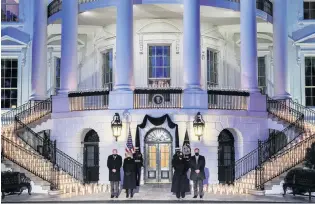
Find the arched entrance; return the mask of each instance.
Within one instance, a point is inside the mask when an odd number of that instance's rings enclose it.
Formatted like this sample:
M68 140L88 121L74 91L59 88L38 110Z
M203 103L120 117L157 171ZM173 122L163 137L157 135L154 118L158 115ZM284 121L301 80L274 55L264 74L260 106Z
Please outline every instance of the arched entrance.
M172 176L171 160L172 154L172 137L170 133L166 129L162 128L152 128L146 135L144 140L145 144L144 150L145 154L145 174L144 178L146 183L170 183Z
M219 135L218 140L219 145L218 148L218 177L219 183L221 183L230 184L234 182L235 174L235 155L234 142L234 138L232 134L229 130L224 129Z
M88 183L94 182L98 182L99 180L99 139L98 135L94 130L90 130L90 131L86 133L86 135L84 139L84 152L83 150L84 156L83 166L84 174L84 181Z

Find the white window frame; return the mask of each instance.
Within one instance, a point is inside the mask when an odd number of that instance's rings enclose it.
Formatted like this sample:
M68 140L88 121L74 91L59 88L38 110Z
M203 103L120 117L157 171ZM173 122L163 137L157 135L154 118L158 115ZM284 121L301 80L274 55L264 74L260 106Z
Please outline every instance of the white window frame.
M306 58L311 58L311 67L313 66L315 67L315 64L313 65L312 60L313 62L313 58L315 61L315 55L308 55L304 56L304 62L303 60L304 66L304 97L303 97L305 101L305 106L312 107L314 107L315 106L315 102L313 102L313 105L308 105L307 102L306 97L307 99L306 90L306 89L313 89L315 90L315 84L310 86L307 86L306 83L306 78L308 75L307 76L306 73L306 69L307 71L306 64ZM311 85L312 83L312 78L315 78L315 72L313 75L312 70L311 71L311 75L309 75L311 77ZM311 95L309 96L315 98L315 92L314 90L314 94L313 95L312 90L311 91ZM311 69L313 68L311 68L309 68Z
M1 91L4 90L16 90L17 92L16 102L16 106L7 107L5 108L0 108L6 110L7 110L18 107L19 106L19 102L20 96L19 97L20 83L20 73L19 75L20 69L20 61L18 57L12 56L13 57L7 56L2 56L1 60L16 60L17 62L17 68L16 66L17 72L17 77L16 75L17 84L16 88L11 88L13 87L7 88L1 87ZM1 78L3 77L2 75ZM11 76L10 78L12 78ZM2 70L2 67L1 68ZM11 97L10 98L11 100Z
M107 88L111 91L113 90L114 80L114 57L114 49L112 48L106 48L102 53L102 84L102 88ZM112 64L111 81L107 83L106 80L106 73L107 75L106 68L106 54L110 52L112 52Z
M217 50L209 47L206 50L206 59L205 57L206 63L206 85L207 87L212 86L219 86L219 76L220 58L220 51ZM208 52L209 50L209 54L213 53L217 55L216 56L217 62L213 61L213 65L216 65L216 80L215 78L216 83L211 82L211 70L210 70L208 75L208 68L210 69L210 65L209 67L208 65L210 64L210 55L208 61ZM208 76L209 78L210 81L208 81Z

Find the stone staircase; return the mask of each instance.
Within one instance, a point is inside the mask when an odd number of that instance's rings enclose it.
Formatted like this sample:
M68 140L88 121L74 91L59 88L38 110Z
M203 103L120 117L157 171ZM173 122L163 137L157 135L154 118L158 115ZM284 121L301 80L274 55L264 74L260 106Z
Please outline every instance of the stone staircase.
M50 160L46 158L37 151L35 147L39 144L39 142L43 143L43 139L28 127L28 124L41 124L37 121L45 121L48 114L50 114L51 101L45 101L42 103L35 103L35 107L27 105L27 109L23 108L21 112L15 111L16 116L14 121L7 120L6 124L2 124L1 136L2 144L2 155L8 160L12 162L15 166L19 166L21 171L25 172L26 170L36 182L38 180L45 181L42 187L46 188L48 182L51 190L58 190L56 193L63 197L69 197L77 195L82 195L100 193L109 191L109 185L93 184L84 184L83 179L83 169L81 164L61 151L57 149L55 155L55 164ZM18 120L21 123L17 123Z
M276 101L277 100L268 99L268 112L271 119L282 124L289 124L285 130L289 130L291 127L291 132L295 133L290 137L288 143L280 149L273 155L265 156L258 156L264 159L260 165L251 165L252 167L249 171L235 180L234 185L212 184L205 186L205 191L209 193L220 194L245 194L249 193L254 194L264 194L265 184L267 183L270 189L272 182L276 183L278 186L278 181L283 179L287 171L294 167L301 164L305 160L306 149L310 147L315 141L315 125L313 120L313 116L315 119L315 112L311 114L312 110L309 109L298 104L291 104L295 103L290 100ZM247 160L256 159L256 155L262 154L266 153L267 148L271 148L266 141L263 145L242 158L240 160ZM307 121L304 119L306 114L308 117Z

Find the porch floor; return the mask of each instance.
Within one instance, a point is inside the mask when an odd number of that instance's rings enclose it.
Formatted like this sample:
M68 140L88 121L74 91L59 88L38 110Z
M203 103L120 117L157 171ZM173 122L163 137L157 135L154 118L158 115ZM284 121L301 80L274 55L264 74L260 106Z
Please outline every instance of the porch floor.
M244 195L217 195L206 193L203 199L198 198L194 199L191 194L186 195L185 199L177 199L175 195L170 192L170 184L147 184L140 187L140 191L137 190L133 198L131 199L125 197L125 192L126 191L122 190L119 198L110 199L110 193L103 193L91 195L81 196L77 196L70 198L62 198L59 196L51 196L47 194L39 194L35 193L31 195L28 195L25 190L21 196L13 195L5 197L2 201L2 203L178 203L246 203L303 203L308 202L308 197L300 196L293 197L293 195L287 195L284 197L281 195L268 195L264 196ZM315 197L312 198L312 203L315 203Z

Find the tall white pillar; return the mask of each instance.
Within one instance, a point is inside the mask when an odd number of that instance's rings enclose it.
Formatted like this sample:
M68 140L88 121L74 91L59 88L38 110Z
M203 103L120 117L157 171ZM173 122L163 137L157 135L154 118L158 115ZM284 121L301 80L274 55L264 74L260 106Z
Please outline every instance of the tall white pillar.
M114 71L114 78L115 76L114 85L114 91L111 91L109 97L109 109L133 109L133 94L132 90L133 82L133 64L134 66L133 57L133 1L131 0L116 0L117 11L116 30L116 67Z
M201 37L200 30L200 0L184 0L184 34L183 32L184 40L183 45L184 49L183 51L184 57L183 55L184 65L184 82L186 90L195 90L193 89L201 90L201 57L200 52L201 54L200 37Z
M288 63L288 59L287 46L288 40L287 17L287 1L279 0L274 0L273 3L273 43L274 65L274 98L280 99L284 99L292 97L287 91L289 90Z
M34 0L34 24L33 31L32 54L32 65L31 82L32 92L30 98L32 100L42 100L46 99L46 95L47 87L46 83L47 81L47 27L47 0Z
M130 91L132 86L133 78L133 51L134 53L133 46L133 1L127 0L117 0L117 15L116 38L116 63L115 78L115 82L114 91Z
M77 68L78 64L77 55L77 48L78 26L78 0L63 0L62 3L62 20L61 43L61 55L60 86L59 94L66 94L70 91L76 90L77 86Z
M257 63L258 65L257 58L257 36L256 13L256 0L242 0L240 5L241 9L241 19L240 17L241 25L241 29L240 33L241 41L241 85L243 89L247 89L252 93L259 92L258 85L258 71Z

